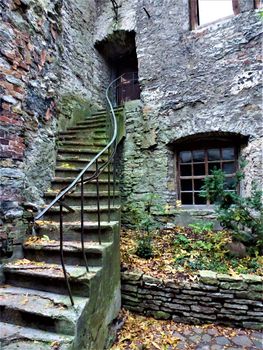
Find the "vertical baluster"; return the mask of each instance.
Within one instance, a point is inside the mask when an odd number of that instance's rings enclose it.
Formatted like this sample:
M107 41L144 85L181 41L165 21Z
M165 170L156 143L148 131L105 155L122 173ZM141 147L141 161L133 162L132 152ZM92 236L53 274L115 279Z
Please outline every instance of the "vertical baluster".
M110 190L110 172L111 168L110 163L111 165L110 158L110 147L108 150L108 187L107 185L108 189L108 222L110 222L110 205L111 200L110 195L111 195Z
M115 158L116 152L115 154L116 149L115 151L116 146L114 141L113 150L114 154L112 162L113 168L113 207L115 204L115 198L116 182L116 173Z
M81 244L82 252L86 268L87 272L89 272L89 269L86 255L85 251L84 236L84 188L83 175L81 178Z
M65 279L69 296L72 306L74 303L70 286L68 279L67 273L64 262L64 258L63 243L63 208L61 203L60 206L60 253L61 263Z
M97 204L98 220L98 230L99 244L101 244L101 223L100 210L100 206L99 189L99 183L98 166L98 159L96 159L96 171L97 175L96 180L97 199Z

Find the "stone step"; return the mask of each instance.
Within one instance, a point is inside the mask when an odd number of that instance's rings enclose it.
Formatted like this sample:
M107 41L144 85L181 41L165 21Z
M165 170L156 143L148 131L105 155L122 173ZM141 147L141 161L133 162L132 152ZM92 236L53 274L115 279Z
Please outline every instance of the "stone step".
M59 147L57 151L59 155L60 154L70 154L89 155L93 155L93 157L97 155L102 149L89 148L85 148L85 149L73 147L74 148L68 147Z
M101 123L97 123L93 122L93 123L86 124L74 126L74 127L67 128L67 131L70 131L83 132L84 130L89 132L89 131L93 132L97 132L98 130L101 132L106 132L107 130L105 123L106 122Z
M101 221L107 221L110 214L110 219L115 221L120 219L120 205L115 205L110 207L110 213L108 213L108 206L100 205L100 217ZM63 218L64 222L72 221L76 221L80 220L81 214L80 202L78 206L70 206L75 212L71 212L64 208L63 209ZM98 220L98 214L97 205L92 206L85 205L83 212L84 221L89 221L87 220L93 221ZM45 215L45 220L55 221L59 221L60 215L60 211L59 206L53 206Z
M50 264L60 264L60 242L55 240L38 239L38 241L34 241L30 240L26 241L23 246L24 250L25 258L31 260L39 262L44 262ZM113 244L109 242L103 242L100 244L97 242L85 242L84 246L87 260L89 268L96 266L98 267L102 265L102 260L105 253L106 248L110 247ZM78 266L84 266L85 264L81 247L80 241L63 241L63 249L65 262L67 265Z
M56 240L59 236L59 232L60 226L58 222L47 220L46 221L45 217L41 220L36 221L36 231L38 235L43 235L48 236L51 240L55 239ZM80 241L81 235L81 229L79 221L75 221L73 222L65 222L63 225L63 233L65 241ZM84 221L84 238L85 242L93 241L98 242L98 222L94 221ZM113 221L109 222L105 221L101 221L101 238L102 242L110 242L113 238L113 233L114 229L118 223L117 221Z
M83 169L90 161L94 159L94 157L87 156L85 157L81 157L81 159L79 155L76 156L72 155L58 154L57 157L57 163L56 161L57 166L62 167L80 167ZM106 157L100 157L98 161L99 166L107 162L108 158L108 157L104 156ZM95 169L95 161L94 164L91 165L91 169Z
M34 328L50 332L55 332L66 335L74 335L76 331L76 327L78 319L83 312L88 302L87 298L74 297L74 306L72 307L68 296L47 292L24 288L5 285L0 288L0 322L8 322L18 326Z
M99 119L92 119L88 118L90 119L86 119L83 121L77 122L75 127L73 128L83 127L81 126L92 127L104 127L111 122L109 118Z
M93 126L86 127L88 126L80 127L81 126L68 128L64 131L61 131L58 136L70 135L75 134L78 136L80 134L84 137L91 139L93 134L96 133L106 133L106 127L98 127L95 125ZM83 132L83 130L84 129L87 131Z
M84 168L78 167L73 167L67 166L69 167L63 167L57 166L55 169L55 176L58 177L66 177L75 178L83 169ZM107 166L102 172L100 175L100 178L103 179L108 179L109 174L111 179L113 175L113 171L111 169L110 172L108 172L108 168ZM86 178L91 176L94 174L95 170L95 166L93 166L91 170L86 171L85 176Z
M68 293L61 265L59 264L47 264L39 262L30 261L23 263L24 260L21 260L21 265L19 265L19 260L13 263L9 263L4 266L5 280L6 283L14 286L55 293L67 295ZM101 268L93 267L90 268L90 272L87 272L85 267L66 265L66 269L73 295L85 297L89 297L89 290L90 280L96 277L100 272Z
M67 177L68 178L62 177L56 177L52 180L51 185L51 189L56 190L60 190L65 188L73 182L75 178ZM85 184L84 185L84 189L90 191L96 191L96 180L91 180L91 181ZM99 179L99 190L102 191L107 191L108 189L108 180L104 179ZM110 187L110 191L114 191L114 183L111 179L109 189ZM117 186L118 184L116 181L115 188L117 191Z
M79 205L80 201L81 194L79 190L75 192L67 195L65 201L69 206L74 205ZM90 205L96 205L97 203L97 195L96 191L92 192L89 191L84 193L84 202L89 204ZM106 191L100 191L99 196L101 206L109 204L108 203L108 192ZM45 200L49 203L59 194L57 193L59 192L50 190L50 191L45 192ZM119 204L119 191L116 191L114 197L112 192L110 193L111 205L113 204L113 198L114 198L114 202L115 204Z
M101 149L102 149L107 145L106 143L98 142L79 141L72 141L68 140L70 141L63 141L61 145L62 147L66 146L81 147L86 147L84 148L91 147L95 147Z
M10 323L0 322L0 349L3 350L51 350L51 344L56 344L59 346L58 350L72 350L73 337L40 330L34 328L18 326Z

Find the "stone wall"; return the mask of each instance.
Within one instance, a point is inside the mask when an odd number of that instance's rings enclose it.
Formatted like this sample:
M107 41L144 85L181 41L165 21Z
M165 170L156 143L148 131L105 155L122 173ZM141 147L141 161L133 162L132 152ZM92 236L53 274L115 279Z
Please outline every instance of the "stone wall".
M91 0L63 1L5 0L0 3L0 39L1 43L0 54L0 122L1 208L0 212L1 236L18 237L22 238L26 230L29 217L24 208L24 202L31 202L37 206L42 205L43 192L48 188L54 171L56 151L55 139L57 131L90 113L92 109L104 106L104 95L109 76L107 65L95 49L93 45L93 34L96 17L96 10L95 1Z
M195 30L190 31L188 0L166 0L161 3L153 0L144 4L151 18L144 12L142 2L123 1L127 13L132 13L136 8L136 16L130 16L129 21L123 14L115 28L126 30L135 30L142 104L138 107L127 107L127 136L124 146L123 161L123 197L125 203L136 202L142 198L145 193L153 192L159 194L164 205L168 204L174 208L178 197L176 178L175 144L182 138L204 133L211 136L225 133L242 136L248 139L248 143L241 145L240 156L245 158L248 164L245 170L246 177L241 189L244 195L250 192L252 180L262 183L262 150L261 93L260 81L262 72L260 52L262 27L257 10L253 10L253 0L240 1L241 14ZM100 13L96 36L100 40L115 29L109 10Z
M57 70L58 66L60 36L61 26L60 21L61 1L48 1L44 2L3 0L0 5L0 17L1 21L0 28L1 45L0 52L0 89L1 105L0 110L1 136L0 140L1 160L1 218L6 224L4 232L12 236L23 235L25 228L23 218L24 210L22 203L26 201L39 202L42 191L48 184L53 171L55 156L54 146L55 142L54 136L56 128L55 117L55 103L57 96L55 90L58 80Z
M262 295L263 285L263 278L258 276L248 275L232 276L224 274L215 273L211 271L200 271L198 278L194 281L183 282L174 280L161 280L139 273L126 272L122 273L122 307L141 314L150 315L158 319L173 319L173 321L193 324L210 323L217 323L239 327L262 329L263 309Z

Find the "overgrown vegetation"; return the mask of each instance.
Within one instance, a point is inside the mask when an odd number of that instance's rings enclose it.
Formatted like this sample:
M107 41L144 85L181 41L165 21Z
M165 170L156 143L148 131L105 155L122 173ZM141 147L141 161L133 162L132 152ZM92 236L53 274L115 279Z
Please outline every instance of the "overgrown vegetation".
M214 169L211 175L205 178L201 194L214 204L217 220L222 225L222 230L215 230L212 222L198 222L185 227L176 227L170 230L161 230L160 225L153 216L153 210L160 212L165 211L158 204L160 200L159 196L152 194L144 196L141 201L130 206L130 215L134 224L134 230L125 231L122 238L122 256L124 268L141 270L146 273L159 277L180 274L195 274L198 270L207 269L218 272L231 274L250 273L262 274L263 259L261 255L263 251L263 216L262 193L254 183L252 187L251 196L241 197L237 191L244 176L243 169L245 165L241 164L240 169L232 180L231 185L227 185L227 179L223 171Z
M137 242L136 255L142 258L147 259L151 258L153 255L153 251L152 242L153 236L156 231L160 226L153 217L152 212L153 207L159 207L158 202L159 196L155 194L147 194L141 199L139 207L138 204L139 203L131 204L129 209L132 220L137 233Z
M204 183L203 190L201 195L207 198L211 202L215 204L216 208L217 219L220 223L222 227L230 232L232 236L232 240L244 243L248 248L248 253L253 256L263 253L263 214L262 191L258 189L257 185L253 182L251 194L250 196L242 197L238 194L237 189L240 185L241 181L244 177L243 169L246 164L241 164L240 169L233 179L232 185L226 187L226 176L222 170L213 170L211 176L205 178Z

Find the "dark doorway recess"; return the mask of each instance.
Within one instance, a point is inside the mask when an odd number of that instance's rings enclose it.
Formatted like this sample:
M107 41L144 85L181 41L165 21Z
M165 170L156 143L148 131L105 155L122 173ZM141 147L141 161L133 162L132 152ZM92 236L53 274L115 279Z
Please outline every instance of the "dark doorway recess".
M140 89L138 79L138 65L135 40L135 31L115 31L103 40L95 44L96 48L109 64L111 71L111 81L121 76L121 78L116 82L115 93L115 101L116 105L121 105L126 101L138 99L140 98Z

